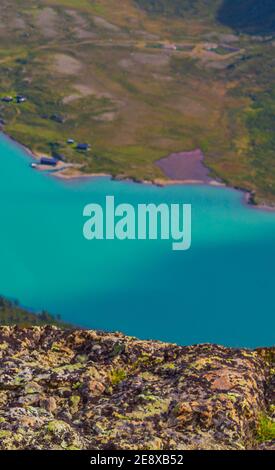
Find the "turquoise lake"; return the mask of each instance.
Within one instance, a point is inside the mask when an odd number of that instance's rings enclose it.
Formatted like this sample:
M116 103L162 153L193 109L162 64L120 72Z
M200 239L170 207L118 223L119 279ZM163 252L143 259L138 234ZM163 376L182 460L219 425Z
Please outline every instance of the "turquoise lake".
M29 167L30 159L22 148L0 134L0 213L1 217L0 248L0 294L18 300L24 306L38 311L44 309L54 314L61 314L62 319L85 327L122 332L142 338L158 339L183 344L213 342L226 345L254 347L274 345L275 289L275 214L254 209L244 204L242 193L230 189L205 186L177 186L162 188L115 181L105 178L66 181L35 171ZM124 202L136 205L140 203L191 203L193 223L192 248L187 252L172 252L170 241L86 241L82 234L84 205L93 202L104 204L106 195L114 195L117 203Z

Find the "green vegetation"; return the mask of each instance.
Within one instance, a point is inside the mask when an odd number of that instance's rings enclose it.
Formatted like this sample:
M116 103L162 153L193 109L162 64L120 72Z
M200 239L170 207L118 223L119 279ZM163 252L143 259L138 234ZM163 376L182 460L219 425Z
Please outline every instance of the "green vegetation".
M0 97L21 94L27 96L27 101L21 104L0 102L0 120L5 122L4 128L7 133L37 153L60 155L77 167L73 170L88 173L103 173L140 180L154 180L167 178L154 163L160 158L174 152L202 149L213 175L232 185L253 191L255 203L275 204L274 140L273 133L275 98L273 87L275 46L273 38L259 35L273 31L274 8L269 1L264 1L257 21L252 1L232 2L223 1L121 0L118 12L115 0L80 1L66 0L24 0L23 4L17 0L2 0L0 15ZM77 142L90 143L90 152L79 152L75 145L68 145L67 140L72 138ZM251 33L253 28L240 24L240 17L254 22L257 35L238 34L240 30ZM262 31L263 15L270 18L266 31Z
M109 377L110 383L114 386L118 385L121 382L127 377L127 372L123 369L112 369L109 373Z
M262 415L260 418L257 430L257 440L262 443L274 440L275 438L275 423L272 419L265 415Z
M19 325L23 327L34 326L53 325L58 326L62 328L68 328L70 325L63 323L59 317L55 317L46 312L36 313L38 314L31 313L26 310L22 308L15 302L10 301L0 296L0 325Z

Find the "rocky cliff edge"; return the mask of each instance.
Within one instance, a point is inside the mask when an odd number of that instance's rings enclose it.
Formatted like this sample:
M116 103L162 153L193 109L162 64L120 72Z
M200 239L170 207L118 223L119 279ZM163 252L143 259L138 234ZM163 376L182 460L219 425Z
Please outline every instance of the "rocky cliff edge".
M80 330L63 331L54 327L36 327L30 328L0 327L0 449L151 449L272 449L274 442L274 422L271 417L274 412L274 370L271 365L274 358L274 349L261 349L253 351L242 349L231 349L209 344L185 347L153 341L143 341L117 334Z

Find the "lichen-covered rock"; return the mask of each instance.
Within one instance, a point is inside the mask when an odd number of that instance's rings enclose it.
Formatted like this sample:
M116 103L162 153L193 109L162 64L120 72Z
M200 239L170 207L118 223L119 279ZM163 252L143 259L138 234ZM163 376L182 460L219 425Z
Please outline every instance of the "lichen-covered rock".
M18 327L1 327L0 335L0 449L166 449L242 449L249 448L270 449L274 444L274 371L274 349L249 350L228 348L212 345L203 345L184 347L152 341L142 341L119 334L80 330L63 331L54 327L36 327L23 329Z

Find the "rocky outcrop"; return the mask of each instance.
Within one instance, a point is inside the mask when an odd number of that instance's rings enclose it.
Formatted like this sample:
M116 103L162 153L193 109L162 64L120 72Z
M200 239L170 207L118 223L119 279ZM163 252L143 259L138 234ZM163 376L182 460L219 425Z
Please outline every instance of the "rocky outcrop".
M0 328L0 449L218 449L271 448L274 426L270 417L274 408L272 404L272 384L274 378L271 364L275 351L271 349L251 351L211 345L202 345L186 347L150 341L143 341L117 334L79 330L64 331L53 327L18 328L9 326ZM265 439L265 421L268 429Z

